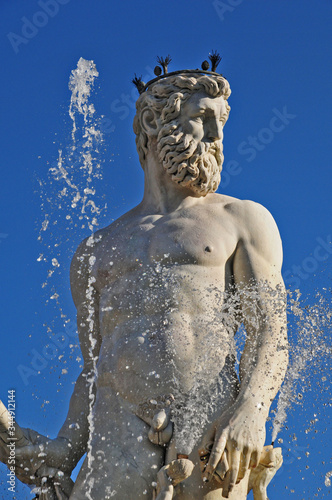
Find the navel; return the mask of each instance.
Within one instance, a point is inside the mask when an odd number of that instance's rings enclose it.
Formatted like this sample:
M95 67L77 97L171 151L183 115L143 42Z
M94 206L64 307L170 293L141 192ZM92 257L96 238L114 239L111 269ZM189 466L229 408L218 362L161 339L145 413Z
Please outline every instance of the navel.
M206 246L204 250L206 252L211 253L212 252L212 248L210 246Z

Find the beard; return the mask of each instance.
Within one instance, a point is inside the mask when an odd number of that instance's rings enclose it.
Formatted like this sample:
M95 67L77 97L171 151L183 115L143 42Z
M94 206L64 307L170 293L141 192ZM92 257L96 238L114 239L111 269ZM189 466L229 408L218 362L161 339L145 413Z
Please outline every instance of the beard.
M220 182L220 175L224 158L222 140L211 143L197 142L190 134L184 134L180 128L173 124L168 124L162 128L158 136L158 153L159 159L166 171L174 182L181 186L189 188L199 195L205 195L216 191Z

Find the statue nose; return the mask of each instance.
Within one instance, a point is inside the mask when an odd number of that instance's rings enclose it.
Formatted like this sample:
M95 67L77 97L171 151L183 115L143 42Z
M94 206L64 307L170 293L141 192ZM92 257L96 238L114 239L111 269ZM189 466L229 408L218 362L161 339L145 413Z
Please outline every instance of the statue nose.
M223 131L221 123L218 121L214 121L216 122L208 123L205 132L206 140L209 142L215 142L223 138Z

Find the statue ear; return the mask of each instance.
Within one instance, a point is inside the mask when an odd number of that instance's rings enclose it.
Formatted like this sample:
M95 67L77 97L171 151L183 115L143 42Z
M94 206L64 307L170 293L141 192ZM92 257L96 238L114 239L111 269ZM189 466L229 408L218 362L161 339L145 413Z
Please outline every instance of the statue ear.
M155 111L151 109L145 108L142 112L141 119L141 123L144 130L149 136L156 136L158 132L158 126L157 119Z

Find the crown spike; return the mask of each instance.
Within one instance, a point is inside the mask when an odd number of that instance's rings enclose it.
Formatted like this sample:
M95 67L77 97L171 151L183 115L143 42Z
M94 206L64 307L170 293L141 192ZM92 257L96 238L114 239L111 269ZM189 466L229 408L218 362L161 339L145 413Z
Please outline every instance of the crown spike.
M221 57L219 53L215 50L213 50L211 54L210 53L209 58L211 62L212 68L211 66L211 71L214 72L215 72L217 67L221 60Z
M156 66L154 69L154 74L157 76L146 83L142 82L142 77L137 77L136 74L134 79L132 81L138 90L139 94L141 94L149 88L153 84L161 80L170 76L192 74L209 75L217 77L223 77L222 73L217 73L216 69L218 65L221 60L221 57L217 51L213 50L209 55L209 60L211 61L212 67L209 71L209 62L206 60L202 62L201 69L186 69L173 71L169 73L168 70L168 66L172 60L169 54L165 58L157 56L157 61L160 66Z
M165 75L166 74L168 73L168 66L172 60L169 54L165 58L157 56L157 61L162 67Z
M140 94L142 94L144 92L145 88L145 84L142 80L142 76L138 77L137 77L135 73L135 77L132 80L132 82L137 88Z

